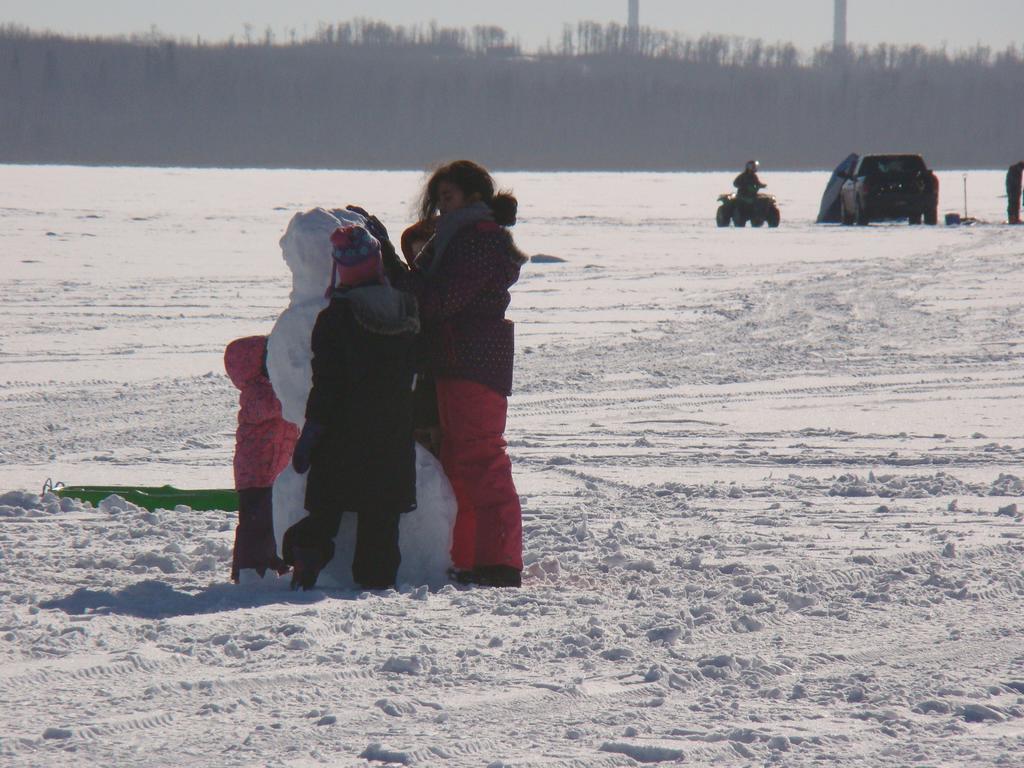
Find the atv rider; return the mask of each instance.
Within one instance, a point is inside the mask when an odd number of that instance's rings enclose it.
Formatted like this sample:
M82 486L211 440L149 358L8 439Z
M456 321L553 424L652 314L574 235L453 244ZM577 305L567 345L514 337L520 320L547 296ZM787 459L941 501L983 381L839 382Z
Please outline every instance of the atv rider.
M761 182L757 174L759 163L755 160L751 160L746 163L744 171L734 179L733 185L737 190L736 197L737 203L741 204L748 208L752 207L757 197L758 191L768 185Z

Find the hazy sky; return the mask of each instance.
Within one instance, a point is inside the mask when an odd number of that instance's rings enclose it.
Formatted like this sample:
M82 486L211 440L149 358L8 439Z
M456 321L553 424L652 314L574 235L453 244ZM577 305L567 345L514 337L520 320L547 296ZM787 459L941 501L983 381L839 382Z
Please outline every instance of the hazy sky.
M496 23L518 37L528 50L558 39L564 23L587 19L625 22L628 0L287 0L28 0L0 0L0 21L65 33L93 35L144 32L154 25L164 33L176 37L216 39L241 38L244 23L251 23L258 34L269 25L281 39L288 28L311 33L319 21L339 21L361 16L402 24L436 21L443 25L464 26ZM945 44L954 49L968 47L980 42L998 49L1024 42L1022 0L974 0L970 2L923 0L849 0L849 39L851 43L921 43L933 48ZM769 42L790 41L806 51L831 40L833 0L640 0L641 24L695 36L710 32L761 38Z

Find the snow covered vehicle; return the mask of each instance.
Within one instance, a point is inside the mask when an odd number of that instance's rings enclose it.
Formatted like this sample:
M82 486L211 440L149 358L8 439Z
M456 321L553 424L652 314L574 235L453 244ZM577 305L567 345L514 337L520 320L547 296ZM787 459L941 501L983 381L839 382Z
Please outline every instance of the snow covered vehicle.
M749 220L752 227L761 227L766 222L771 229L779 226L781 216L775 196L763 193L758 193L752 204L747 201L740 199L734 194L721 194L718 198L720 204L716 214L716 222L719 227L728 227L731 221L736 227L744 227Z
M906 154L868 155L860 157L855 168L847 173L839 193L840 220L843 225L865 225L872 221L900 219L907 219L909 223L935 225L937 221L939 182L934 173L928 168L920 155Z

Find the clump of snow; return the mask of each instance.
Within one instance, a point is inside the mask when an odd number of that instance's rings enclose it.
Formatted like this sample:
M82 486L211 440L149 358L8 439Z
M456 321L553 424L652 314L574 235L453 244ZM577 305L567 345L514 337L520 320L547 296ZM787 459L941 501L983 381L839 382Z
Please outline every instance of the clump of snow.
M130 510L136 510L140 509L119 495L113 494L100 501L99 506L100 511L107 513L117 513L126 512Z
M409 753L388 749L379 743L371 743L359 756L360 758L371 761L392 764L409 765L413 759Z
M599 747L600 751L621 754L627 756L640 763L646 764L666 762L674 762L684 760L685 752L679 749L650 745L620 742L605 742Z
M381 667L381 671L414 676L421 674L424 666L421 658L417 656L409 657L393 657L388 659Z
M1024 495L1024 482L1015 475L1002 473L993 481L989 483L963 481L943 470L930 475L910 475L870 472L865 476L855 473L848 473L835 477L827 491L829 495L849 498L870 497L920 499L941 496L971 495L1016 496ZM821 485L816 479L790 475L789 483L804 490Z
M13 507L21 508L25 510L42 508L41 498L39 495L24 491L10 491L0 495L0 506Z

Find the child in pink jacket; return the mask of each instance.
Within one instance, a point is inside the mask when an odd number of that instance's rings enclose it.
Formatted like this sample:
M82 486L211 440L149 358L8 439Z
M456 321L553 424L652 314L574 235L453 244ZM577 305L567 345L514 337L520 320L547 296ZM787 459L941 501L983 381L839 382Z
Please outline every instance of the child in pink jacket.
M298 428L283 418L281 405L273 390L266 367L267 336L251 336L232 341L225 350L225 368L234 385L240 390L238 422L234 460L235 486L239 494L239 520L236 529L231 572L231 581L238 582L241 569L253 569L262 577L268 568L283 573L288 569L277 555L272 516L272 487L274 480L289 462L298 436Z

